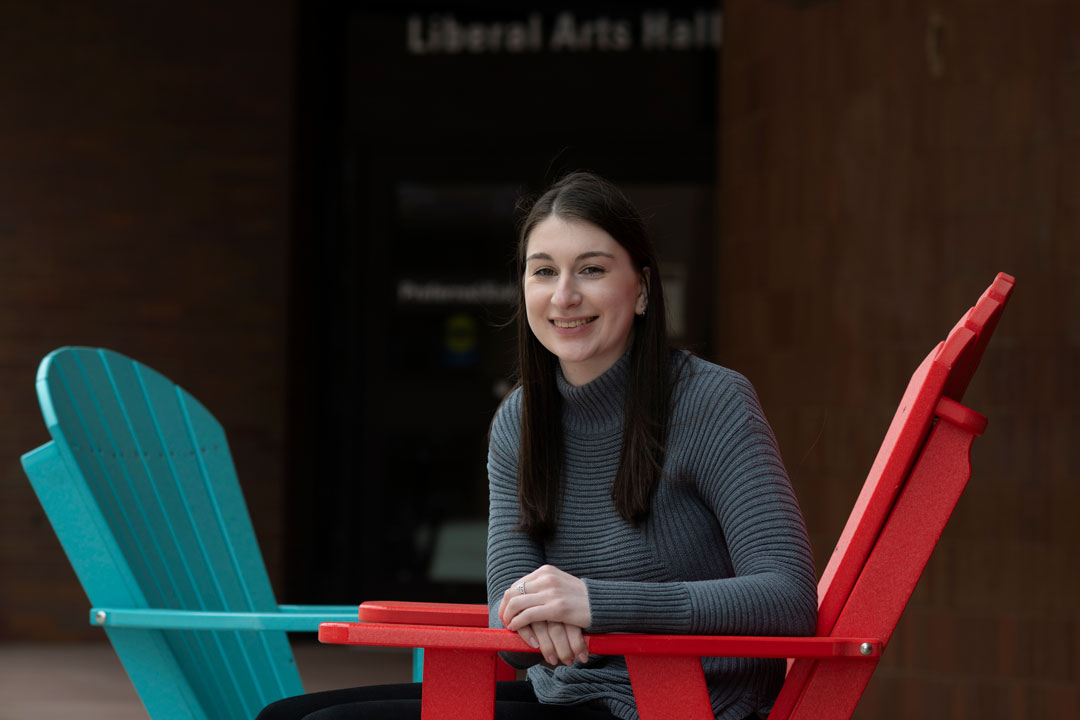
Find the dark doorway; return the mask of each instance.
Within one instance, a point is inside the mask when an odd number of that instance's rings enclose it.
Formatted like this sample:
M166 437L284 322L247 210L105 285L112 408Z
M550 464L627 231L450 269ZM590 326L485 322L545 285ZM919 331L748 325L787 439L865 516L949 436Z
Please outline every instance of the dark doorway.
M719 81L719 11L707 3L656 9L632 4L577 6L573 10L515 9L500 5L319 7L301 4L293 368L288 596L302 602L336 602L380 598L482 602L483 537L486 512L486 431L497 404L513 381L513 309L515 204L520 194L539 190L568 170L587 167L622 185L650 219L658 244L679 341L708 353L710 323L707 296L713 277Z

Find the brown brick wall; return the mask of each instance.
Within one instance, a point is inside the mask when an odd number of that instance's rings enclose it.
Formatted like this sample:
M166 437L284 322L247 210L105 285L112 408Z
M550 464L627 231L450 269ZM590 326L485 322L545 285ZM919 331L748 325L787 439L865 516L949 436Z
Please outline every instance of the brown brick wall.
M33 390L37 364L50 349L70 343L109 347L139 359L178 381L204 402L225 426L272 575L279 578L283 466L293 44L291 3L4 3L0 22L0 364L0 640L101 637L87 625L87 602L22 472L18 456L48 440Z
M1032 3L828 0L797 9L780 2L729 0L726 4L723 63L721 299L716 343L723 361L747 373L757 386L778 436L809 524L821 572L912 370L1001 269L1018 277L1017 291L964 402L990 417L988 432L974 444L972 479L855 716L869 718L1018 718L1080 715L1080 524L1074 519L1080 503L1080 380L1080 41L1080 4L1065 0Z

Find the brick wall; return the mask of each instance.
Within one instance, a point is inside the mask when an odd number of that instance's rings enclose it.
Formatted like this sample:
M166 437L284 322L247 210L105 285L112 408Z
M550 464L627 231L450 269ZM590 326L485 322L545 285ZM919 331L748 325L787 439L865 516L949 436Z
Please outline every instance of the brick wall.
M721 298L716 342L721 360L747 373L757 386L780 441L810 527L819 570L823 569L912 370L1001 269L1018 277L1017 291L964 402L990 417L988 432L973 447L973 478L900 624L855 717L1017 718L1080 715L1080 525L1074 518L1080 503L1080 380L1080 45L1080 5L1067 0L1030 3L830 0L798 9L777 1L731 0L726 3L723 66Z
M279 577L284 441L293 37L291 3L63 3L4 3L0 23L0 275L0 640L98 638L101 632L87 627L85 598L20 468L19 455L48 440L34 393L36 366L47 351L66 343L110 347L151 365L187 388L215 413L226 429L272 577Z

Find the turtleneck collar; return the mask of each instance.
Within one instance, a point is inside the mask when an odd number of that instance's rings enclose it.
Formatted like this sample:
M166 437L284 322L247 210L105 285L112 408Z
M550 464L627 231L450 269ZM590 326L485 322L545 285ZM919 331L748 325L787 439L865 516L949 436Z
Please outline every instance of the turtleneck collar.
M612 366L597 378L581 386L571 385L565 378L560 367L556 363L556 379L559 392L563 399L562 415L565 429L572 432L590 434L622 429L623 424L625 391L628 383L631 350L628 349Z

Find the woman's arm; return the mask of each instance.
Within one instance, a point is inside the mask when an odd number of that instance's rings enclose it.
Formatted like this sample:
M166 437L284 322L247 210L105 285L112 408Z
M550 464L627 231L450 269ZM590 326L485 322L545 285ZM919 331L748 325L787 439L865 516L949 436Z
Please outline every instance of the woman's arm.
M712 634L812 635L816 622L816 581L806 528L771 431L750 382L737 373L710 365L687 382L673 414L668 449L668 468L676 468L686 476L665 482L692 483L692 487L672 490L664 515L650 518L648 529L653 544L686 549L689 524L704 522L692 512L691 503L706 503L720 529L716 547L726 548L731 562L725 577L677 582L646 582L585 578L592 611L590 633L619 631ZM716 548L693 546L690 553L716 552Z
M502 611L508 599L522 582L535 581L530 595L544 587L538 574L544 565L544 554L541 544L519 529L517 474L520 403L520 390L508 397L496 414L490 434L488 457L489 492L489 514L487 556L487 584L490 628L505 627ZM582 626L574 626L554 619L550 622L518 624L514 628L528 644L541 650L541 654L525 653L504 653L502 657L515 667L524 668L546 659L549 664L572 663L576 656L587 658L587 649L582 636Z

